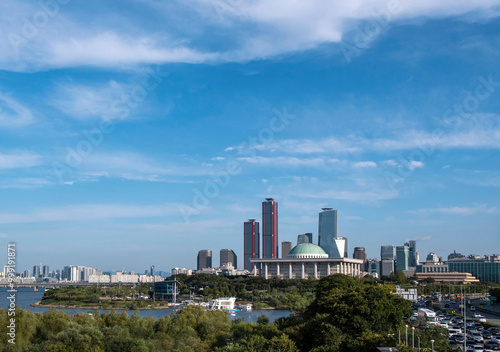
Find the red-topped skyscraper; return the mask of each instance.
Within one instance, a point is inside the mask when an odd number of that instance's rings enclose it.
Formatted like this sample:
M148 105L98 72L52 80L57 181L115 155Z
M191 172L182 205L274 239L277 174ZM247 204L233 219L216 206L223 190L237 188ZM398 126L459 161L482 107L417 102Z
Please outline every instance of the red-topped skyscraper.
M259 223L254 220L256 219L250 219L244 223L244 269L246 270L253 271L255 264L250 263L250 259L260 259L260 240Z
M262 224L263 246L262 250L263 254L263 258L279 258L278 251L279 247L278 236L278 203L272 198L267 198L262 204Z

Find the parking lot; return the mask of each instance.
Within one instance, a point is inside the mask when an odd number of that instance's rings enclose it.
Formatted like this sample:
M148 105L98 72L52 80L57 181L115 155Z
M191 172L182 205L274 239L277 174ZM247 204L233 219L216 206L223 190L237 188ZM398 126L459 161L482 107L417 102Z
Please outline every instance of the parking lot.
M491 327L485 323L500 325L500 319L498 316L481 311L476 307L476 303L479 306L482 302L477 301L466 307L467 308L465 325L463 317L451 313L461 314L461 309L459 303L454 301L442 301L440 302L434 302L434 307L438 307L444 310L444 313L436 309L436 320L435 324L447 329L449 334L450 345L455 348L463 351L464 339L467 339L467 351L493 351L500 350L500 327Z

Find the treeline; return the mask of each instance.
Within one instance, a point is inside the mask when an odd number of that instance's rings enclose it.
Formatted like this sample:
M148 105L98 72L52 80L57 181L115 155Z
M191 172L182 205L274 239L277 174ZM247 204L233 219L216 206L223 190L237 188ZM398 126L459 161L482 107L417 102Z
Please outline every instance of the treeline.
M254 298L260 297L260 294L274 290L280 292L289 292L293 293L298 292L302 293L307 292L313 292L318 281L311 279L307 280L301 279L289 279L285 280L276 278L268 279L259 276L239 277L229 277L207 274L199 274L188 276L183 274L170 277L169 279L176 279L180 284L180 289L182 294L188 294L192 292L208 297L232 296L250 300Z
M129 317L126 313L80 314L71 317L65 313L54 310L41 314L34 314L28 311L16 310L16 346L8 343L7 327L9 318L5 310L0 310L0 351L47 352L89 352L114 351L118 352L189 351L215 351L219 352L234 351L312 351L353 352L374 351L376 346L395 346L398 341L398 334L405 331L403 318L411 315L410 303L391 293L394 287L356 279L338 274L319 280L315 285L315 298L300 316L279 319L271 324L264 315L256 323L246 323L241 320L230 321L226 312L218 311L205 312L200 306L188 306L177 313L156 320L152 317L143 318L136 314ZM422 334L421 343L422 351L428 351L431 338L435 340L435 347L447 352L447 340L430 328L426 337Z
M179 275L167 279L176 279L179 283L179 291L187 299L191 294L205 301L214 298L231 296L243 300L251 301L257 309L266 307L285 308L294 311L301 311L313 301L315 288L318 282L317 280L294 279L290 280L274 279L267 280L262 277L229 277L206 274L198 274L193 276ZM110 308L114 306L116 302L101 299L115 297L119 299L129 297L148 296L153 284L140 284L133 287L129 286L106 285L84 286L72 286L54 289L45 292L42 298L42 304L61 304L78 306L83 304L92 305L99 305ZM126 305L132 305L136 308L145 307L151 305L151 301L137 301Z
M235 297L241 300L251 301L257 309L268 306L276 308L286 308L292 311L301 311L311 303L314 297L314 293L318 280L290 279L285 280L276 278L272 279L267 279L258 276L242 277L229 277L206 274L197 274L192 276L182 275L177 275L167 279L176 279L179 283L181 294L187 295L191 294L202 296L205 300L220 297Z

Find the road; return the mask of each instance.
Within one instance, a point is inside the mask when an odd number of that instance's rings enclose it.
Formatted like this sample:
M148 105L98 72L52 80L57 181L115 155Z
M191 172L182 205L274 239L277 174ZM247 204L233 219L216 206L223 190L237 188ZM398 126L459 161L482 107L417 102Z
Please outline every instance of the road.
M500 316L494 315L481 311L475 311L475 312L470 310L470 305L467 305L467 318L473 318L474 314L474 313L478 313L482 315L486 318L488 323L495 324L500 326ZM451 311L455 310L455 312L460 314L460 310L459 305L460 304L446 301L441 301L443 302L435 302L434 305L443 309L444 310L451 312ZM473 300L472 305L479 307L479 302L474 302ZM450 308L444 308L445 303L446 304L450 304Z

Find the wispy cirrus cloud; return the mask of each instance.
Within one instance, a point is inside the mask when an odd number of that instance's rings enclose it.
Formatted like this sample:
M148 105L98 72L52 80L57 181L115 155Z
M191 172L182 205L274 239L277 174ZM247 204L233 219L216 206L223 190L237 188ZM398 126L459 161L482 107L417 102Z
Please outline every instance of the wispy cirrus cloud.
M154 37L125 37L121 34L119 35L113 32L106 32L93 35L86 38L73 38L52 43L49 49L50 57L47 57L47 63L51 66L56 67L79 66L96 66L113 67L120 66L124 67L136 65L176 63L191 63L214 62L221 56L217 53L204 53L181 45L170 47L158 42Z
M201 167L199 163L185 160L176 162L171 161L165 162L143 154L125 151L118 151L116 152L97 152L83 159L79 165L73 169L71 176L72 180L86 182L109 178L115 178L138 181L181 183L191 183L190 177L208 176L211 169L207 167Z
M358 168L368 168L377 167L377 166L376 162L372 161L358 161L360 162L355 162L353 163L353 167Z
M272 166L281 167L285 166L290 167L324 167L327 163L328 160L324 158L307 158L287 157L283 156L275 157L268 157L257 156L253 157L246 157L238 158L239 161L262 166Z
M0 93L0 127L9 128L21 127L32 124L35 120L32 111L13 98L7 95Z
M489 207L485 205L478 205L471 207L461 207L457 206L445 208L438 208L422 209L411 211L411 213L418 214L429 214L436 213L454 215L466 215L481 214L500 215L500 208L496 207Z
M20 177L22 178L6 179L0 181L0 188L7 189L31 189L50 186L54 184L47 180L42 178L26 177Z
M361 136L331 137L316 140L306 139L294 139L276 140L269 143L254 145L250 148L260 152L295 154L299 155L316 154L338 155L368 152L376 152L380 153L401 151L420 148L453 149L500 149L500 120L499 116L494 116L489 123L470 126L462 129L454 129L447 131L440 129L440 136L436 137L433 131L420 131L416 130L406 131L388 131L389 136L382 138L369 138ZM226 152L237 151L241 153L249 153L246 149L236 146L225 148ZM384 165L396 166L396 162L392 160L386 160ZM414 168L424 167L419 164L413 164Z
M42 156L26 151L14 151L16 152L4 153L0 153L0 169L10 169L25 168L42 165L43 164L43 160Z
M162 217L170 215L178 210L178 206L174 204L148 205L103 204L78 204L61 207L45 208L38 208L26 213L0 213L0 224L29 223L45 222L64 221L84 221L123 218L137 218Z
M21 70L35 70L51 68L89 66L115 68L127 68L132 65L172 63L243 62L313 49L324 43L339 43L345 34L365 21L373 21L373 17L389 14L393 26L412 19L433 18L467 15L467 21L474 21L476 17L498 17L499 0L457 1L451 6L444 1L395 2L398 6L393 6L387 0L338 2L326 3L320 0L298 1L291 2L283 0L271 1L262 0L233 2L217 0L173 1L169 2L143 1L139 7L132 2L109 3L111 16L97 16L89 12L97 5L91 0L85 8L69 5L61 6L55 15L47 16L48 24L35 28L35 35L23 36L23 18L31 18L38 11L43 11L38 3L20 4L16 1L11 0L0 3L0 31L12 37L12 33L18 36L22 45L18 47L10 38L0 43L0 67L4 69ZM205 44L207 35L218 44L211 48ZM151 27L151 21L162 25Z
M49 103L57 108L70 117L78 119L99 118L112 119L118 117L118 111L113 107L113 103L123 96L130 87L124 84L114 81L110 81L104 84L85 85L81 84L68 83L58 84L51 95Z

